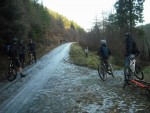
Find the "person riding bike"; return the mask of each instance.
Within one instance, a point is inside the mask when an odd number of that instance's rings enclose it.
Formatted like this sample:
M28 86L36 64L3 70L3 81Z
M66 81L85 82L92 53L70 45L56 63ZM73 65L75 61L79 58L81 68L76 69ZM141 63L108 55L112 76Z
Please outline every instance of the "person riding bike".
M19 48L19 59L23 67L24 67L25 63L25 46L22 39L21 41L20 39Z
M103 65L104 63L109 71L109 66L110 68L109 64L109 61L108 61L111 54L111 52L109 48L108 48L106 44L106 40L101 40L101 45L99 49L98 50L98 54L101 59L101 64Z
M10 52L9 57L13 60L15 68L16 67L18 67L19 72L21 77L25 77L25 74L23 74L21 64L19 58L19 45L17 44L18 40L17 38L13 38L12 40L12 44L10 46Z
M32 39L29 40L28 49L29 55L32 54L34 58L34 59L36 63L36 49L35 44Z
M139 55L139 51L134 40L133 39L131 34L127 32L126 34L125 32L125 56L124 54L125 58L125 67L128 67L130 62L130 57L136 56L135 57Z

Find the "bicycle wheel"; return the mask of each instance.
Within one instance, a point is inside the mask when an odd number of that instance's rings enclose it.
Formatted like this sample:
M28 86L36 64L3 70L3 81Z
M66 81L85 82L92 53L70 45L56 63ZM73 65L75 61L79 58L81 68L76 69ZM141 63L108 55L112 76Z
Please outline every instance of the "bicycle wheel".
M106 80L107 76L107 75L104 68L100 65L98 67L98 72L100 77L104 82Z
M139 80L143 80L144 79L144 75L142 71L138 65L136 65L135 68L135 75Z
M124 70L124 81L129 85L130 83L131 77L132 79L131 75L131 71L129 67L125 67Z
M10 68L9 69L6 76L8 81L14 81L12 80L16 79L17 72L16 69Z

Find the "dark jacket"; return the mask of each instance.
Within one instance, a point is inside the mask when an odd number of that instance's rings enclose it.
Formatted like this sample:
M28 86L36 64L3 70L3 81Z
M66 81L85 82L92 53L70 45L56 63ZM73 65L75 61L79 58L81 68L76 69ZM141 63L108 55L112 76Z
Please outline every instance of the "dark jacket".
M98 55L103 59L109 59L110 54L111 56L111 52L110 49L105 45L107 44L102 44L98 51ZM106 47L107 49L107 56L106 53L104 51Z
M132 49L133 41L131 37L127 37L125 41L126 42L125 55L126 56L130 56L128 55L132 54Z
M36 48L34 43L29 43L28 46L29 51L33 51L31 52L35 51L35 47Z
M11 45L10 46L10 57L15 58L19 57L19 48L18 44L13 44Z

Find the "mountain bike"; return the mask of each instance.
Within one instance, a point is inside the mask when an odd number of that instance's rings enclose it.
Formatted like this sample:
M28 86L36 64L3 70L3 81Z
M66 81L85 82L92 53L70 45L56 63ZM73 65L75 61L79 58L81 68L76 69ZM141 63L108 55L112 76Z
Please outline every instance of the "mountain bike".
M100 78L104 81L108 78L107 77L108 73L110 76L111 74L113 78L114 77L113 72L113 68L111 64L107 64L110 66L107 67L105 63L100 63L98 66L98 73Z
M125 88L126 84L130 85L131 81L131 80L135 79L142 80L144 79L144 75L140 67L140 66L137 65L136 60L134 55L131 55L130 58L129 62L129 66L124 68L124 75L125 83L123 88Z
M17 71L15 67L15 60L11 58L10 57L10 61L8 69L6 73L6 77L8 81L14 81L12 80L16 79L17 73Z

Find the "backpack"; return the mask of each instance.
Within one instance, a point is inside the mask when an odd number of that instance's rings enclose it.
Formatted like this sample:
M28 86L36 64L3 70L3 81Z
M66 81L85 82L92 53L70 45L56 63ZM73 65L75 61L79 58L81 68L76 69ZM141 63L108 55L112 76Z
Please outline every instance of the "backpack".
M134 54L138 56L139 54L139 49L138 49L136 44L133 40L132 47L132 54Z
M104 58L108 58L109 56L109 51L108 47L102 47L102 57Z

